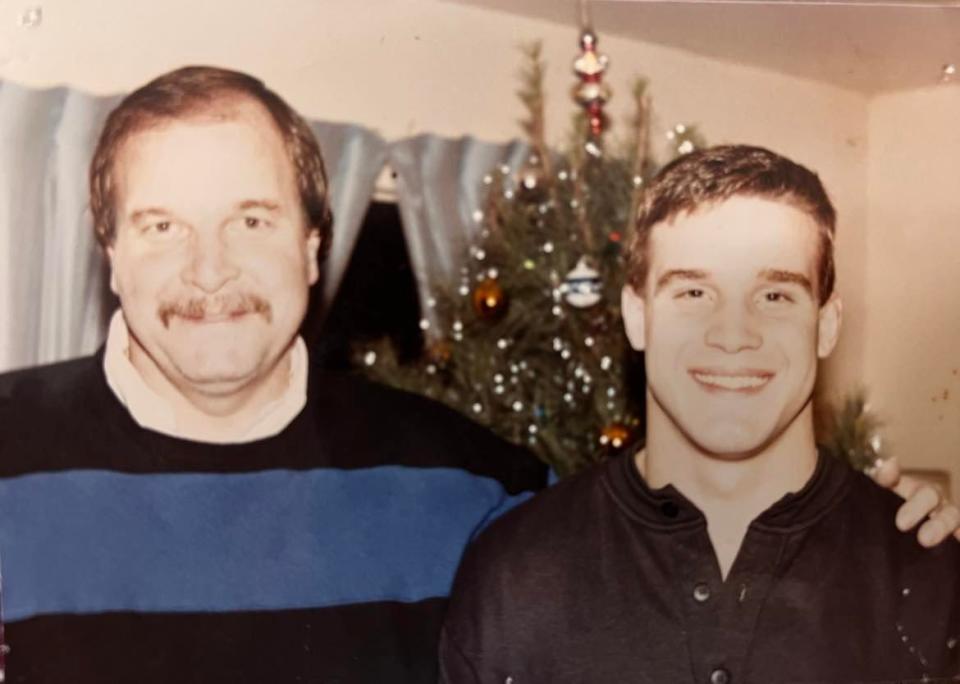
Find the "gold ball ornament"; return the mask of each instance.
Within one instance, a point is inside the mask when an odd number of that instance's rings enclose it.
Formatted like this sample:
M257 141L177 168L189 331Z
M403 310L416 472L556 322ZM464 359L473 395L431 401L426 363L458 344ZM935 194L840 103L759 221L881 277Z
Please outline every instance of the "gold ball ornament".
M472 301L474 310L479 317L486 320L494 320L501 317L506 313L508 302L508 297L497 280L492 278L486 278L475 287L472 294Z
M631 434L629 429L625 425L615 422L605 426L601 431L599 442L601 446L611 448L614 450L622 448L627 442Z

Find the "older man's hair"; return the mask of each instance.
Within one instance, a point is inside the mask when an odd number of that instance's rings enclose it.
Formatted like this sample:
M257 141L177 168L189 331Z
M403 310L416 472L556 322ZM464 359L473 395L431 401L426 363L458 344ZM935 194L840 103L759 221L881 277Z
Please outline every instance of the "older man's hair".
M268 112L284 142L287 155L294 167L299 194L308 229L319 231L322 251L329 247L332 218L329 202L327 177L319 146L308 124L282 99L256 78L236 71L206 66L191 66L178 69L160 76L130 94L108 115L90 166L90 204L96 236L102 247L110 246L116 238L116 190L115 167L118 154L126 141L135 134L170 121L211 114L229 116L231 107L248 100L259 103Z
M635 226L636 232L629 246L627 262L627 281L638 293L642 293L646 283L649 266L650 233L655 225L669 221L682 214L689 214L735 196L745 196L786 202L809 215L818 225L817 293L821 304L825 303L833 291L835 276L833 241L835 231L836 213L818 176L808 169L764 148L741 145L726 145L697 150L676 159L662 169L644 191Z

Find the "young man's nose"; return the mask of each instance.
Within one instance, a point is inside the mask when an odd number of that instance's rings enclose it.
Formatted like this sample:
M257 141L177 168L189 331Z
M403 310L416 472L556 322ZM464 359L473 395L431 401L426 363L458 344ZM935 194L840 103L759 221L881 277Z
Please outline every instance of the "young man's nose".
M746 306L727 304L716 311L710 321L705 336L706 345L717 348L729 353L734 353L745 350L758 348L762 343L762 336L754 314Z

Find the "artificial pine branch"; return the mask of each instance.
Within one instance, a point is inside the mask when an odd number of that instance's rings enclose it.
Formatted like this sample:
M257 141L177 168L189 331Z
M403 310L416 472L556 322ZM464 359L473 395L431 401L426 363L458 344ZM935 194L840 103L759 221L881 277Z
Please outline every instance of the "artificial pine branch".
M515 92L527 111L527 116L520 120L520 124L532 146L546 175L552 175L552 166L545 136L545 93L543 85L544 77L544 63L542 59L542 42L536 41L529 44L521 45L520 49L524 57L524 65L520 71L521 88Z
M629 153L632 160L632 179L639 179L641 182L635 182L632 194L625 233L632 232L632 225L640 205L643 189L642 179L648 170L649 160L649 135L651 102L647 90L647 80L638 77L634 84L632 93L634 101L634 114L631 120L632 142Z
M855 468L865 470L874 466L880 457L880 429L883 423L869 409L866 392L862 387L848 395L838 407L831 409L827 424L827 434L821 437L822 443L831 454L849 463Z

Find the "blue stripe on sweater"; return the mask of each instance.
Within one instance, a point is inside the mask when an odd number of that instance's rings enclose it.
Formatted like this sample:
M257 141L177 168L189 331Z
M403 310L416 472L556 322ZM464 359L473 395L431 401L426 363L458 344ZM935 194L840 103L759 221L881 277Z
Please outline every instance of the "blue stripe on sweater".
M448 594L463 548L480 527L530 496L508 497L497 481L450 468L421 469L393 466L359 470L268 471L244 474L184 474L132 475L101 471L73 471L32 475L0 480L0 559L2 563L4 617L11 621L42 614L60 613L276 610L387 600L410 602Z

